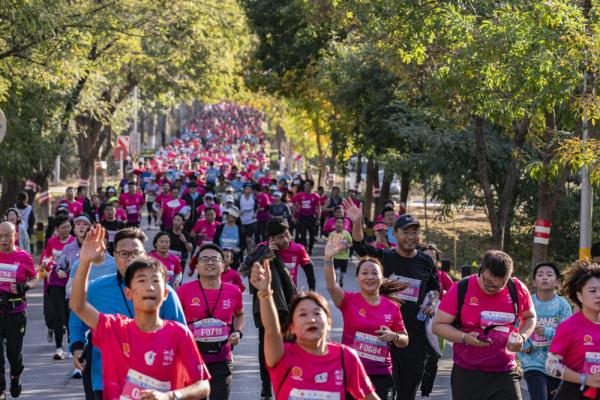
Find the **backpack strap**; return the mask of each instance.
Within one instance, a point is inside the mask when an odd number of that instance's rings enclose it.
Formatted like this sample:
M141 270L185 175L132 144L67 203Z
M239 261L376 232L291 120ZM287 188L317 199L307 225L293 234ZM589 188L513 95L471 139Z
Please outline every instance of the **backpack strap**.
M461 313L465 298L468 287L468 283L469 277L461 279L458 283L457 302L457 307L455 320L454 324L456 328L460 329L461 325Z
M512 277L507 281L507 286L512 301L515 314L515 323L518 319L518 314L519 308L517 290L516 285Z
M341 344L341 355L342 373L343 377L344 393L347 394L347 386L345 370L344 354L345 350L345 345Z

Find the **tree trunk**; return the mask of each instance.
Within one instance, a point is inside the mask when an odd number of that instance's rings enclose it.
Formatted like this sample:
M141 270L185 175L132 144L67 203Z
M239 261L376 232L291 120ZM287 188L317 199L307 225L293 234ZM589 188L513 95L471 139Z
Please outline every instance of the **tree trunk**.
M411 182L412 182L412 178L411 173L407 171L403 171L401 174L401 179L400 186L401 184L400 195L400 200L401 206L405 206L403 207L408 210L407 205Z
M0 210L3 216L5 211L16 203L18 194L21 189L21 183L19 180L12 177L2 177L2 194L0 198Z
M545 115L546 128L544 134L545 151L543 157L543 175L538 187L538 204L536 220L552 221L553 214L555 205L564 194L563 187L568 176L568 172L564 167L559 171L557 176L552 177L548 176L549 172L549 166L554 157L553 135L556 130L556 122L554 112L546 112ZM532 267L542 262L548 261L548 245L534 242L532 250Z
M526 133L528 132L529 121L527 117L520 121L513 124L514 135L513 150L511 153L511 160L505 181L503 182L500 194L498 198L498 206L496 206L496 200L488 174L486 149L484 127L484 119L480 117L474 117L474 133L475 137L477 165L480 185L484 195L487 214L490 223L492 234L493 246L499 250L504 250L505 238L505 230L511 228L508 226L510 210L513 198L515 194L516 183L520 172L520 153L524 145Z
M376 164L371 156L367 161L366 186L364 198L363 217L367 220L372 220L373 191L374 184L377 177L377 173Z
M383 208L383 204L390 198L390 189L391 183L393 179L393 173L389 167L384 169L383 181L381 185L380 192L380 196L376 202L376 208L375 215L379 214Z
M358 152L357 156L356 171L355 183L355 187L358 191L360 183L362 179L362 154Z

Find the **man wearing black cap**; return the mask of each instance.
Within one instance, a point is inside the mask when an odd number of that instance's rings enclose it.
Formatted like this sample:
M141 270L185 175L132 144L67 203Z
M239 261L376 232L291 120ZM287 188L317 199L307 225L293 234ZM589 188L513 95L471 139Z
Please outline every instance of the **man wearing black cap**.
M435 268L431 257L416 249L419 242L419 231L420 223L416 217L406 214L402 215L395 223L393 233L398 243L395 249L379 249L365 243L363 232L362 209L356 206L352 200L346 198L343 202L347 217L353 222L352 236L353 240L353 248L359 256L371 256L380 259L383 265L384 276L390 279L405 282L410 286L399 292L396 296L404 301L401 310L404 322L409 338L409 344L406 348L390 347L393 360L393 371L395 399L400 400L414 400L419 386L430 349L425 330L425 321L418 320L417 316L427 293L433 291L435 296L434 305L439 295L440 286ZM433 313L433 307L428 307L423 310L430 317Z
M249 255L240 271L244 275L249 273L254 262L261 262L265 258L269 258L272 279L271 288L280 323L284 326L289 317L289 304L296 291L296 287L285 264L286 260L281 257L279 253L288 249L291 243L291 237L287 223L283 219L276 218L269 221L267 229L269 238L268 244L260 244L253 253ZM261 399L266 400L271 398L271 380L265 363L264 352L264 328L261 321L259 300L257 297L258 293L254 287L250 284L250 292L253 296L253 311L254 321L259 333L259 355L260 375L262 384ZM302 266L305 270L309 283L313 291L315 282L313 265L311 263Z

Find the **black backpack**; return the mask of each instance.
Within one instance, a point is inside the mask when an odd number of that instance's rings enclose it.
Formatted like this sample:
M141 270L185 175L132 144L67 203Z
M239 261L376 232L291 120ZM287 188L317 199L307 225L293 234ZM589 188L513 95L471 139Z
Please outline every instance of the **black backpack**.
M457 309L455 323L454 322L455 327L460 329L461 325L461 313L465 298L468 287L469 277L461 279L458 283L457 304ZM507 286L512 301L515 313L515 322L518 317L518 299L515 281L511 278L507 281Z

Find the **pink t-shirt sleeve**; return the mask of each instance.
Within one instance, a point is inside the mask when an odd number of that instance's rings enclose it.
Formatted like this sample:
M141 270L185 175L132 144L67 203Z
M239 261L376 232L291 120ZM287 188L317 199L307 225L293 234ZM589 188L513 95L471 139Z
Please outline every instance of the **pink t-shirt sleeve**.
M439 309L455 317L457 312L458 298L458 283L454 283L448 291L443 297L439 306Z
M185 327L179 332L182 332L179 341L178 339L177 356L177 363L187 374L188 379L184 379L186 386L198 381L211 379L210 374L199 352L194 338L189 330Z
M406 330L405 327L400 309L399 310L399 306L397 312L393 314L394 316L394 320L393 318L391 329L395 332L403 332Z
M312 262L304 246L300 245L298 252L299 258L299 264L302 266L309 264Z
M345 291L344 294L344 296L338 308L341 310L339 311L343 311L349 308L350 305L351 307L352 301L352 295L354 295L350 292Z
M344 346L342 351L344 351L344 371L346 382L346 389L354 398L363 399L368 395L375 391L373 386L355 350L348 347Z
M173 261L174 269L174 274L176 275L182 273L182 268L179 257L175 257Z
M562 322L557 328L549 348L549 352L559 355L564 356L567 351L567 347L570 341L569 340L570 324Z
M100 313L98 323L96 329L92 331L93 337L93 341L94 345L98 347L102 351L102 347L106 340L107 336L113 332L115 325L120 318L126 318L121 315L117 314L108 314Z

